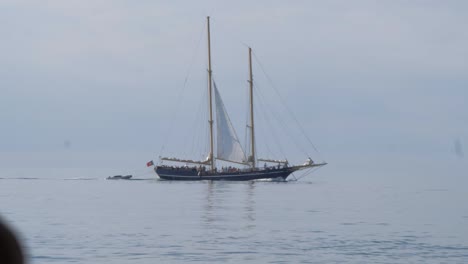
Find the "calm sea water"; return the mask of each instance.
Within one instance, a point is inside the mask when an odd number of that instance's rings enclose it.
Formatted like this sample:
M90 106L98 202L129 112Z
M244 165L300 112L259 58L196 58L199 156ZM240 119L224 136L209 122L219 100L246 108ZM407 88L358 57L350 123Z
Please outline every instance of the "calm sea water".
M0 174L0 215L17 230L28 253L30 264L57 263L215 263L468 263L468 212L466 184L458 184L458 180L445 176L437 180L427 179L422 175L411 180L401 176L396 178L368 175L364 177L341 175L316 174L296 182L169 182L157 180L155 176L134 180L109 181L95 173L66 170L44 170L40 173L15 173L11 169Z

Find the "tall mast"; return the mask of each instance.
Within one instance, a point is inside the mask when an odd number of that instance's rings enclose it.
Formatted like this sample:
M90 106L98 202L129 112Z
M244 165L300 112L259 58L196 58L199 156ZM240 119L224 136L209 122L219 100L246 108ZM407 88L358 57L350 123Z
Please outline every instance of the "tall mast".
M208 53L208 85L209 93L208 91L209 97L209 115L210 137L210 152L209 157L211 164L211 170L214 171L215 164L214 159L214 146L213 129L212 96L212 79L211 58L211 54L210 33L210 18L211 17L207 16L207 23Z
M251 130L251 152L252 166L254 169L256 165L255 156L255 146L254 125L254 119L253 98L253 84L252 63L252 50L249 46L249 74L250 94L250 118L251 122L250 126Z

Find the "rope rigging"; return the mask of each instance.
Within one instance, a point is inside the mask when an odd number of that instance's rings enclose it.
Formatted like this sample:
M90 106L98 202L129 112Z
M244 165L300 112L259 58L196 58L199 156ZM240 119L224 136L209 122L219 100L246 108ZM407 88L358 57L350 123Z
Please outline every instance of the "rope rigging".
M166 143L168 143L168 137L172 134L176 121L178 118L182 102L182 98L185 92L190 75L197 55L199 50L202 38L205 32L205 23L203 23L202 29L200 33L196 47L192 53L192 55L182 87L179 93L176 98L176 110L171 112L170 113L169 125L168 125L163 137L163 142L159 153L162 154L165 149Z
M282 157L286 157L286 155L281 143L280 137L277 135L276 128L275 130L273 124L271 121L270 117L265 109L271 109L273 108L268 108L266 104L263 100L264 97L262 93L262 90L258 85L257 83L255 91L258 104L255 105L257 106L256 109L261 109L260 114L261 112L262 116L266 122L268 127L272 128L267 131L270 133L263 133L266 135L270 134L274 139L274 145L278 146L280 154ZM265 142L264 146L269 150L267 151L271 154L276 155L269 148L269 142ZM265 126L258 126L261 128L265 128Z
M323 159L321 154L318 150L307 135L304 129L297 119L293 112L292 111L284 102L280 100L282 105L293 119L298 127L300 131L305 138L312 147L317 153L323 161ZM282 97L269 75L266 72L262 64L259 59L256 55L257 54L253 53L255 59L261 70L267 79L270 85L273 89L278 97L282 99Z
M295 172L290 175L294 177L294 180L287 180L290 181L298 181L303 178L315 172L321 168L323 167L312 167L314 168L310 168L305 170L301 173L301 176L297 177L296 178L295 173L298 173L296 172Z

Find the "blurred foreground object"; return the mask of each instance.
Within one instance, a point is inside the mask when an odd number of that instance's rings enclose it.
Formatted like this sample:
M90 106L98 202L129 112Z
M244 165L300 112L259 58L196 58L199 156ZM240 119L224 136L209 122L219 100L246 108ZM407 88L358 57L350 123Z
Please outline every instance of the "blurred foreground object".
M459 158L463 158L464 156L463 147L460 139L458 137L454 142L454 149L455 153Z
M22 249L16 236L6 224L0 218L0 264L21 264L25 263L23 254Z

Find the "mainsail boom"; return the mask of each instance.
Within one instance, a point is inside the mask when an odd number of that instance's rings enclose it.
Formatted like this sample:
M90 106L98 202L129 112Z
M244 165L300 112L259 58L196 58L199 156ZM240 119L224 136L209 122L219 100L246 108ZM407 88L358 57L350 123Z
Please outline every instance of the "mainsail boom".
M209 157L204 161L197 161L185 159L174 158L166 157L161 157L160 160L170 161L175 162L185 163L196 164L200 164L205 165L210 164L211 161Z
M232 163L243 165L250 165L250 163L246 162L239 162L228 160L226 160L219 158L216 159L219 160Z

